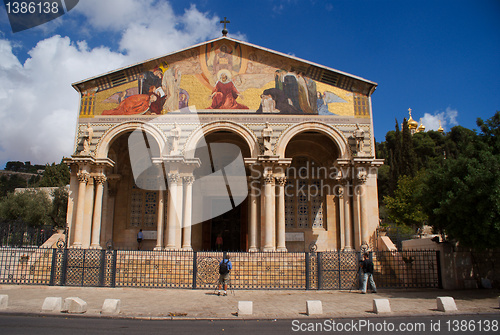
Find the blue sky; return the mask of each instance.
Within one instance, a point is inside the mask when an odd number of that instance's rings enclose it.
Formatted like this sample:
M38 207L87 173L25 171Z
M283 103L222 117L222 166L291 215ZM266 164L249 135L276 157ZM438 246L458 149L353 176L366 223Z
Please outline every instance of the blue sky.
M62 157L71 155L77 117L78 96L71 83L121 67L155 57L220 36L222 27L219 21L225 16L232 22L227 26L231 37L289 54L373 81L379 85L372 97L376 141L382 141L387 131L394 129L395 117L400 123L410 107L417 122L421 117L427 129L437 129L440 118L446 130L457 124L474 129L476 118L490 118L500 107L500 0L443 0L439 1L367 0L321 1L317 0L195 1L125 0L81 0L72 11L51 22L22 32L12 33L4 6L0 10L0 158L0 168L8 161L18 160L41 164L59 162Z

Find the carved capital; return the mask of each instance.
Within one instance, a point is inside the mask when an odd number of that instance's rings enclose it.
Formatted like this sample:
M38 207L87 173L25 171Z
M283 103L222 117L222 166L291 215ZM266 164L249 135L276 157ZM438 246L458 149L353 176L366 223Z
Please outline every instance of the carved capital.
M168 182L171 183L178 183L180 179L180 175L177 173L169 173L168 176Z
M101 174L94 176L94 181L98 184L103 185L107 180L106 176L102 174Z
M287 178L285 177L275 177L276 181L280 187L284 187L285 186L287 182Z
M272 174L268 174L264 176L264 183L266 184L270 184L274 183L274 178Z
M364 169L359 169L356 176L358 182L361 183L365 183L367 179L367 171Z
M183 181L186 185L190 185L193 184L194 180L195 180L194 176L185 176L183 177Z
M343 187L339 187L338 190L338 197L341 199L345 198L344 197L344 189Z
M77 175L78 181L81 183L87 183L89 181L90 175L88 172L78 172Z

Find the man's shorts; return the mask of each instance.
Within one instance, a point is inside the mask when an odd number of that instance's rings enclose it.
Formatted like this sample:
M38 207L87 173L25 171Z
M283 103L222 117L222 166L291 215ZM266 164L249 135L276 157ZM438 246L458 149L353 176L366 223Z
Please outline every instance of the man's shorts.
M230 279L229 273L225 274L220 274L219 279L219 284L223 284L227 283Z

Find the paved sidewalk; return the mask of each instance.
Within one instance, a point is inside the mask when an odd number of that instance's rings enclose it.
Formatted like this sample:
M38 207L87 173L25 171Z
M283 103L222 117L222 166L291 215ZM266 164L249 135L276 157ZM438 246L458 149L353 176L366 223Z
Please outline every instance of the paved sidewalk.
M444 314L437 310L436 297L443 296L450 296L454 298L458 309L454 314L498 313L500 318L499 299L500 292L496 290L466 290L454 291L434 289L390 290L381 289L377 294L361 294L357 291L347 291L237 290L228 293L227 297L214 295L214 291L207 290L128 288L64 287L19 285L0 285L0 295L9 295L9 301L7 309L0 310L0 313L54 315L69 315L61 313L40 313L45 297L79 297L88 303L88 310L83 316L98 317L105 299L121 299L121 312L113 317L156 319L241 319L286 319L309 318L306 314L306 300L321 300L323 305L323 313L319 318L366 317L378 316L373 313L373 299L389 299L392 311L391 315L427 315ZM253 314L248 316L237 316L238 301L253 301Z

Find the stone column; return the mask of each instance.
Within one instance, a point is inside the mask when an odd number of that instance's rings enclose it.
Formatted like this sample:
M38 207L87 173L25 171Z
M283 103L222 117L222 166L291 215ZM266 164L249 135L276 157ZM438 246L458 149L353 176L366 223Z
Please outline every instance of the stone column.
M182 222L183 208L183 196L184 192L183 183L183 178L179 176L178 183L177 181L176 214L176 225L175 223L176 231L176 235L175 242L176 240L175 248L176 250L180 250L182 245L182 228L183 220Z
M176 248L177 217L176 209L177 198L178 194L177 187L180 177L178 173L168 173L169 189L168 195L167 214L167 226L165 240L166 250L175 250Z
M351 208L350 185L347 180L344 186L344 231L345 243L344 250L352 250L352 237Z
M259 182L257 181L257 177L254 173L251 178L250 186L249 203L249 252L258 252L257 239L257 223L258 219L257 218L258 212L257 191L256 187L259 187Z
M67 243L69 244L73 241L75 221L76 211L76 206L78 187L78 176L77 178L78 166L76 165L71 165L70 170L71 168L70 187L68 197L67 214L66 218L67 224Z
M283 252L287 251L286 247L285 230L285 193L286 177L276 177L276 181L278 184L278 195L277 218L277 251Z
M346 235L345 234L345 216L344 212L345 208L344 189L342 185L343 184L339 184L338 195L339 223L340 237L341 235L340 247L342 250L345 249L345 239L341 238Z
M95 203L94 208L92 229L91 246L89 247L94 248L101 249L100 243L101 227L102 210L103 190L103 186L106 181L106 176L102 174L97 175L93 178L97 185L96 186Z
M191 223L192 213L192 185L194 181L194 176L183 176L184 188L184 205L183 209L182 230L182 250L192 250L191 241L191 229L192 221Z
M365 245L369 246L368 222L368 217L367 213L368 211L367 206L368 202L367 201L366 176L366 172L358 174L358 186L357 184L359 195L358 197L360 205L360 219L361 241L361 245Z
M274 186L274 178L271 173L264 177L265 188L264 189L264 205L265 215L264 219L265 223L264 246L263 251L268 252L275 251L275 246L274 242L273 233L275 221L275 207L273 202L274 194L273 190Z
M85 204L85 195L86 191L87 183L90 177L90 175L87 171L83 170L78 173L77 176L79 184L78 187L78 196L77 205L76 212L77 210L76 216L74 242L72 247L77 248L81 248L82 244L83 232L84 210Z
M157 241L154 250L160 250L163 248L163 244L164 222L164 192L165 191L160 188L158 198L158 202L157 223Z

